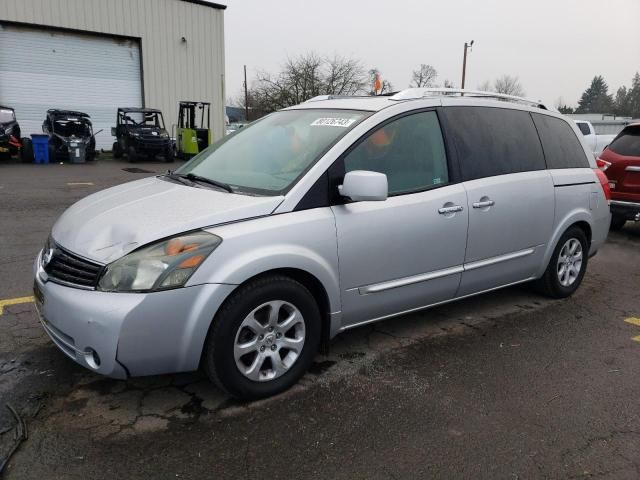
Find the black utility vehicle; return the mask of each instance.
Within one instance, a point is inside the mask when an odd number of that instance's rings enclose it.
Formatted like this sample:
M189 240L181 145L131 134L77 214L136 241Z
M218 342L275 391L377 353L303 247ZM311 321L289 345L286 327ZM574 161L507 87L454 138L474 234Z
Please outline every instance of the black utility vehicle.
M21 146L20 128L16 118L14 109L10 107L0 106L0 157L8 157L18 152Z
M125 153L131 163L139 158L153 159L157 156L162 156L167 161L173 161L174 153L172 141L165 127L163 116L161 110L149 108L117 108L117 126L112 129L112 135L117 138L113 145L113 154L115 158L121 158Z
M49 161L66 161L77 163L94 160L96 156L95 135L101 131L94 133L92 124L89 115L82 112L66 110L49 109L42 126L43 132L49 136Z

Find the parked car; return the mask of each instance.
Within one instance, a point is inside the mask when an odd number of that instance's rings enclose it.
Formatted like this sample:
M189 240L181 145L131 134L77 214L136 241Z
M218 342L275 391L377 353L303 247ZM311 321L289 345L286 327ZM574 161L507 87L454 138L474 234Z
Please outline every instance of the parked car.
M139 158L153 159L157 156L161 156L170 163L174 160L174 144L165 127L163 116L161 110L150 108L117 108L117 126L112 128L112 136L116 137L112 150L114 157L119 158L126 154L130 162L134 162Z
M584 277L589 259L605 241L610 223L608 183L573 123L535 103L492 94L504 101L454 96L456 89L442 96L427 89L411 89L389 97L321 98L271 114L220 141L175 171L107 189L80 200L61 216L34 264L35 295L44 328L61 351L90 370L117 378L195 370L201 365L214 382L235 397L249 399L270 396L291 386L306 372L320 345L346 329L531 280L544 293L557 299L574 294Z
M584 137L589 148L597 157L604 149L617 135L603 134L596 134L595 130L591 122L582 120L574 120Z
M96 157L96 149L95 134L101 131L94 133L92 123L88 114L77 111L54 109L49 109L42 125L43 132L49 136L49 161L63 161L76 162L93 161ZM31 162L32 156L30 142L24 142L28 145L25 149L25 157Z
M0 156L8 157L19 152L21 145L20 140L21 136L20 131L20 127L17 121L14 109L10 107L0 106Z
M597 160L598 167L607 174L611 191L611 209L612 215L611 228L615 230L621 229L628 220L640 221L640 122L626 126L602 153Z

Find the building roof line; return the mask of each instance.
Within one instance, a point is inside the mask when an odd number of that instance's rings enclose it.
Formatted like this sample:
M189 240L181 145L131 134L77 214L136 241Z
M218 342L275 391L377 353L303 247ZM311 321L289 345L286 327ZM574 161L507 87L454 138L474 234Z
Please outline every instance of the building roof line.
M203 0L180 0L189 3L197 4L200 5L205 6L216 9L225 10L228 6L224 5L207 1Z

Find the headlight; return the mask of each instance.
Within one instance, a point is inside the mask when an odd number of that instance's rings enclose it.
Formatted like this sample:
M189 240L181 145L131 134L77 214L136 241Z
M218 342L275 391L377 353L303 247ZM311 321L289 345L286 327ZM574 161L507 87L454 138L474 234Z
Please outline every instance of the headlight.
M108 265L98 284L99 290L106 291L134 292L139 291L151 291L182 287L190 277L211 252L222 242L221 237L202 231L171 238L139 249Z

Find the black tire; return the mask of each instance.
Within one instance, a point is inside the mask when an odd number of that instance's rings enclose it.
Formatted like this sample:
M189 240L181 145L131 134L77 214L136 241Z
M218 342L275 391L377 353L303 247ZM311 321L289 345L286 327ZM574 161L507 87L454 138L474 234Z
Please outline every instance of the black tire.
M34 163L34 158L33 147L31 139L27 137L22 139L21 158L22 163Z
M165 162L169 163L174 162L174 153L172 148L170 148L166 150L164 156Z
M581 283L585 274L588 264L589 244L585 232L577 226L572 226L561 237L556 246L544 274L536 283L537 290L546 296L553 298L565 298L570 296L577 290ZM565 245L572 239L577 240L580 244L582 251L582 258L580 268L578 274L570 285L563 285L560 280L558 260L561 252Z
M625 217L619 215L613 214L611 219L610 230L617 231L622 229L627 221Z
M119 142L117 142L117 141L113 143L112 149L112 153L114 158L118 159L122 158L123 154L123 152Z
M132 163L136 161L137 159L137 155L136 151L134 147L130 146L127 151L128 161Z
M286 390L296 383L306 372L319 348L321 333L321 314L313 295L300 283L286 276L272 275L255 279L242 286L227 299L214 318L205 342L202 361L205 372L214 383L233 397L244 400L250 400L268 397ZM302 315L305 330L303 347L296 361L282 374L271 380L257 381L247 378L238 368L234 355L234 345L243 321L253 310L268 302L282 300L295 306Z
M49 161L51 163L55 163L56 159L55 148L54 146L50 144L48 147L48 151Z

